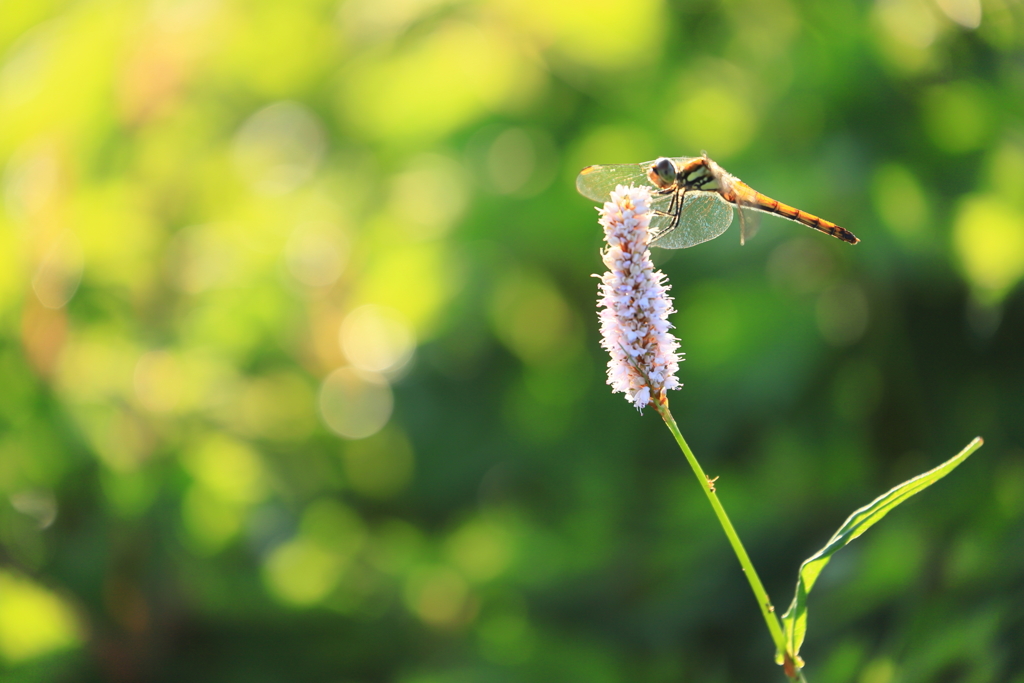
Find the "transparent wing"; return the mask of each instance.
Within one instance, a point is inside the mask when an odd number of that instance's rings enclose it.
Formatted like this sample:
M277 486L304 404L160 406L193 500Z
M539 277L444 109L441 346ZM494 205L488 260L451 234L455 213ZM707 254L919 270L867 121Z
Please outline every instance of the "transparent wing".
M655 161L646 161L642 163L598 165L593 165L583 169L577 177L576 185L580 194L594 201L601 202L607 201L609 195L618 184L626 185L654 187L647 177L647 171ZM693 157L678 157L671 160L678 166L685 165Z
M749 241L755 236L761 226L760 213L744 204L739 204L737 208L741 230L741 246Z
M578 176L576 182L577 190L584 196L596 202L605 202L617 185L652 186L644 170L650 165L634 163L630 164L592 165L583 169Z
M651 242L652 247L671 249L687 248L713 239L721 235L731 224L733 217L733 207L716 192L691 191L686 194L679 225L671 230L672 215L657 215L652 218L651 225L655 232Z

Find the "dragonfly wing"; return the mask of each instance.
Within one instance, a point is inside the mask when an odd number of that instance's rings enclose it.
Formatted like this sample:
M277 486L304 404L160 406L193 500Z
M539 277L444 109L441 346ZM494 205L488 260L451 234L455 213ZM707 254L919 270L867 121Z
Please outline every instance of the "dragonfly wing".
M651 186L646 174L646 165L634 163L631 164L593 165L583 169L578 176L576 182L577 190L584 196L596 202L604 202L608 200L611 192L619 185Z
M594 201L601 202L607 201L610 193L619 185L647 186L653 190L657 188L648 180L647 172L656 160L627 164L595 165L584 168L577 177L576 185L580 194ZM695 157L677 157L671 159L677 167L682 167Z
M679 224L674 228L669 228L673 217L660 215L654 217L650 223L656 231L650 246L669 249L687 248L713 239L721 235L731 224L733 217L733 207L716 192L690 191L686 195Z
M756 234L760 227L760 213L753 209L744 205L737 206L741 231L741 244L744 244L752 239Z

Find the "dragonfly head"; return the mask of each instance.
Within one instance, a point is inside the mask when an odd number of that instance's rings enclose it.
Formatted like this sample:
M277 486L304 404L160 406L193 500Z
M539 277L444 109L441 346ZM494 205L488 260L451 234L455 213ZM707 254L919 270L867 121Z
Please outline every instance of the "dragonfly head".
M662 157L653 162L647 172L648 177L653 184L662 189L669 188L676 184L677 170L673 161L668 158Z

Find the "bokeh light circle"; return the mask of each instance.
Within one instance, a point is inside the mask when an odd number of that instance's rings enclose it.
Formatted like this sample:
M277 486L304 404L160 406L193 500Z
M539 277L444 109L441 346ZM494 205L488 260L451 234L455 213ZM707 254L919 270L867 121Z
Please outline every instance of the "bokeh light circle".
M382 376L361 371L352 367L344 367L336 370L326 377L321 386L319 397L320 413L326 425L338 435L348 439L362 439L377 433L387 422L391 415L393 407L393 395L389 384Z
M306 107L296 102L284 101L271 104L254 113L243 123L235 137L232 153L236 169L261 193L276 195L291 191L310 179L318 168L326 148L326 133L316 116Z
M405 367L412 357L416 342L414 334L408 322L399 312L389 308L372 304L357 308L347 315L340 328L339 339L342 350L353 366L365 371L393 375Z

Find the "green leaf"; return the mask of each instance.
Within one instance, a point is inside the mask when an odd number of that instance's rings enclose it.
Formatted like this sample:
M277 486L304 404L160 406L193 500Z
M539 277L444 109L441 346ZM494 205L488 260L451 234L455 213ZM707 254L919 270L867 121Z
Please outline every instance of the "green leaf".
M830 560L833 554L866 531L898 505L942 478L956 467L983 444L982 437L977 437L958 454L944 463L899 485L853 513L823 548L802 563L799 572L795 596L791 605L782 618L785 631L787 655L799 666L803 666L798 655L806 634L807 616L807 596L821 572Z

